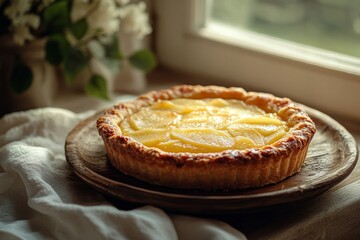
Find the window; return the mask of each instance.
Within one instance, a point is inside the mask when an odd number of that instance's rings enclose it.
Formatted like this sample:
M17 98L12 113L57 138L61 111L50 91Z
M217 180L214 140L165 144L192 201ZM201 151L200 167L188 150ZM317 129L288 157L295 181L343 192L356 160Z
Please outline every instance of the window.
M214 79L216 84L238 86L250 90L270 92L279 96L286 96L330 114L360 120L360 61L355 51L360 51L360 39L357 50L356 45L358 27L355 19L352 27L347 30L348 36L344 34L345 30L340 28L337 34L331 31L320 33L312 29L315 25L316 18L309 20L303 16L310 15L315 2L319 8L323 3L330 2L334 3L331 9L340 8L340 2L351 2L347 1L316 0L311 1L289 0L225 0L221 1L213 0L188 0L184 1L168 0L156 1L155 9L157 14L156 39L157 52L160 63L168 67L204 76L209 79ZM322 40L312 41L322 34L333 34L338 35L338 40L346 37L346 48L340 49L333 38L328 44L322 44ZM316 33L313 37L303 30L308 24L310 30ZM266 16L263 12L259 18L258 11L270 11ZM283 10L283 18L277 18ZM330 45L338 47L331 49ZM297 30L293 30L296 24ZM285 18L287 23L283 23Z
M318 48L332 51L360 58L360 3L356 0L254 0L229 0L217 1L211 0L206 3L209 5L209 13L206 20L207 24L222 24L234 28L233 31L245 29L254 32L267 35L297 43L313 46Z

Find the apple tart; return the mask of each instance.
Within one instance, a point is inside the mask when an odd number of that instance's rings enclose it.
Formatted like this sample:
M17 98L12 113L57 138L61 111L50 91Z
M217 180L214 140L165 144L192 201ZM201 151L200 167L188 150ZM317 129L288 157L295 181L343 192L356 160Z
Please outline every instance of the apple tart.
M316 131L315 124L304 110L289 99L276 97L265 93L247 92L241 88L228 88L216 86L203 86L181 85L164 90L154 91L139 97L133 101L119 104L108 110L97 120L97 127L104 144L110 163L123 173L152 184L183 189L226 190L259 187L278 182L300 171L304 163L310 142Z

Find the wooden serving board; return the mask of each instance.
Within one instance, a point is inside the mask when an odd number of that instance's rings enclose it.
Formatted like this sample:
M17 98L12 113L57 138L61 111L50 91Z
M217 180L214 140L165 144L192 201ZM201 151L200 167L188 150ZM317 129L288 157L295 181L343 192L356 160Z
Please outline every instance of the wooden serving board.
M81 122L69 133L65 144L66 158L72 169L82 180L103 193L113 198L137 204L152 205L168 210L184 213L199 214L226 214L253 211L283 204L287 204L317 196L340 182L350 174L356 164L358 151L355 140L346 129L332 118L316 110L306 107L307 111L315 122L317 131L310 145L306 160L301 172L277 184L254 189L231 191L210 191L180 190L152 185L123 174L110 165L101 138L98 134L95 124L99 113Z

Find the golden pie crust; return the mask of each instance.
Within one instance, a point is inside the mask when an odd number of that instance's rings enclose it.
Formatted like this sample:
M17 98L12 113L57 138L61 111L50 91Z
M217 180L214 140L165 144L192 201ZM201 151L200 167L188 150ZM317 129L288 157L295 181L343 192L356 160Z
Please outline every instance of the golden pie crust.
M241 88L227 88L218 86L180 85L165 90L153 91L139 97L133 101L119 104L108 110L97 120L97 127L104 144L110 163L116 168L125 174L153 184L170 187L185 189L220 190L242 189L253 187L258 187L278 182L300 171L305 160L309 145L316 131L315 124L304 110L289 99L276 97L270 94L251 92L247 92ZM257 106L267 113L276 113L282 120L286 121L290 132L284 137L270 145L242 150L229 150L212 153L190 153L184 152L180 153L166 152L156 148L148 147L130 137L123 135L119 126L123 119L138 111L143 107L148 107L160 100L168 100L177 98L185 98L196 99L213 98L234 99L241 100L248 104Z

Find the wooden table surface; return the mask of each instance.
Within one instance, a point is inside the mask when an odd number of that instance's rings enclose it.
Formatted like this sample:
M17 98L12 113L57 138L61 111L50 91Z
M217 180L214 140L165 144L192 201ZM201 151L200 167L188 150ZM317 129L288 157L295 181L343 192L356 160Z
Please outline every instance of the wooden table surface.
M298 202L288 206L282 206L256 213L245 214L223 218L223 220L240 230L250 239L349 239L360 239L360 161L358 158L358 162L351 174L347 178L337 185L318 197L302 202ZM359 150L360 148L360 125L342 123L356 139Z
M356 239L360 239L360 159L352 172L347 178L337 185L319 196L315 198L288 205L284 205L256 212L245 213L217 218L228 223L241 231L250 239ZM66 93L58 96L53 107L62 107L77 112L82 112L88 110L98 110L110 106L115 102L132 99L134 95L121 94L114 98L112 103L94 99L75 93ZM173 77L171 81L164 80L173 75L167 73L157 72L149 76L149 82L147 90L163 88L180 83L200 83L192 81L191 77ZM360 149L360 122L343 121L338 118L334 118L346 128L353 136L357 142L358 148Z

